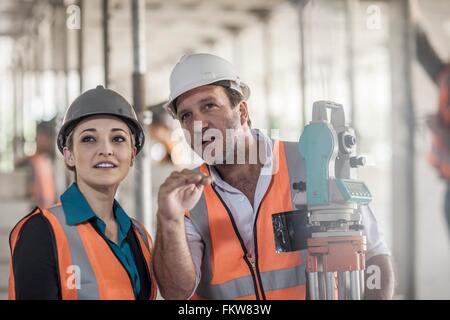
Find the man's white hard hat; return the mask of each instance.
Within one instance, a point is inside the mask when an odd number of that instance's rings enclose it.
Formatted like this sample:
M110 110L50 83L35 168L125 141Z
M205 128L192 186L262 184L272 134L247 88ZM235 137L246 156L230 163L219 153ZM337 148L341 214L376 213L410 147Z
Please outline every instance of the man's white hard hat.
M166 110L175 117L176 110L173 102L181 95L193 89L220 81L224 81L230 88L235 90L241 94L244 100L248 99L250 95L250 90L248 86L241 81L233 65L226 60L218 56L210 54L198 53L200 54L192 54L183 56L175 66L170 77L170 93L169 100L165 105Z

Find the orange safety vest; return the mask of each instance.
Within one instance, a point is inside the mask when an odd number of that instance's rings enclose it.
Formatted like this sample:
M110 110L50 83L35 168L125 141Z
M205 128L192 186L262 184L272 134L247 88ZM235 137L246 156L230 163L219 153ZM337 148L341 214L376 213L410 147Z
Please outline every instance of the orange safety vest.
M37 154L30 157L30 162L32 167L33 173L33 180L31 189L31 193L36 206L47 208L51 206L55 201L55 187L54 182L53 171L50 160L45 157L45 155Z
M303 170L304 166L300 157L297 143L289 142L282 142L275 140L273 151L273 175L267 191L257 211L254 228L255 256L249 256L234 221L230 211L212 185L205 186L200 200L191 211L186 214L200 233L204 242L204 252L201 269L201 280L192 299L305 299L306 291L306 273L305 266L307 251L280 253L276 252L272 220L272 214L294 210L293 205L293 183L305 177ZM203 164L199 169L202 173L209 175L209 168Z
M11 257L13 256L15 246L20 236L22 228L27 221L34 215L41 214L49 221L55 237L58 267L62 300L68 300L80 299L85 300L97 299L108 300L134 300L135 296L132 283L126 270L112 251L107 243L88 221L74 226L66 224L64 212L61 204L46 210L38 208L21 220L13 229L10 236ZM139 222L132 218L132 227L137 238L146 263L148 274L150 275L151 289L150 299L155 299L157 288L151 265L151 249L152 241L150 236ZM9 292L8 297L11 301L15 299L15 287L14 276L11 259L10 264Z
M433 133L431 149L427 156L429 163L434 166L442 177L450 181L450 147L443 137ZM438 79L439 89L439 98L438 115L440 120L446 128L450 128L450 78L450 67L447 67L440 75Z

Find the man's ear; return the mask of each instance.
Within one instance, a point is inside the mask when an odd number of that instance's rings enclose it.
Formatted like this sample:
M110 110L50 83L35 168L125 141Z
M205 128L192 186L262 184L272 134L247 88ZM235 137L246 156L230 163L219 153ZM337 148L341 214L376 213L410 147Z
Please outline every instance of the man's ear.
M132 148L131 160L130 167L133 167L135 158L137 153L137 148L135 147Z
M248 106L247 101L243 100L239 103L240 121L242 126L243 125L247 123L249 117L248 110Z
M73 153L68 149L70 148L64 147L63 150L64 159L67 166L73 168L75 167L75 161Z

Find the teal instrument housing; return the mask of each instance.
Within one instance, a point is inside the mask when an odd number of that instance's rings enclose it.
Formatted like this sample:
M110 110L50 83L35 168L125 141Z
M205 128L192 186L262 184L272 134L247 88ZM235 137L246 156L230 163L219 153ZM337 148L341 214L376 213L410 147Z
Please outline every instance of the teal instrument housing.
M344 201L353 202L360 204L366 204L370 203L372 199L372 195L367 187L364 182L346 179L336 179L336 184L340 191Z
M293 202L297 210L273 214L272 219L277 253L298 251L307 249L308 255L307 273L309 286L309 296L311 300L362 299L364 292L364 274L367 246L362 214L360 206L371 202L372 196L364 182L357 180L357 168L365 165L366 161L364 156L357 155L356 131L345 123L345 115L343 105L323 100L314 102L313 106L312 119L305 127L299 140L297 148L303 161L299 162L299 175L292 184L291 189L294 193Z
M334 168L330 168L331 159L336 156L338 147L335 143L334 131L328 123L324 122L309 123L305 128L299 140L299 147L300 153L305 160L306 167L307 193L307 199L308 205L324 205L329 204L329 177L334 175Z

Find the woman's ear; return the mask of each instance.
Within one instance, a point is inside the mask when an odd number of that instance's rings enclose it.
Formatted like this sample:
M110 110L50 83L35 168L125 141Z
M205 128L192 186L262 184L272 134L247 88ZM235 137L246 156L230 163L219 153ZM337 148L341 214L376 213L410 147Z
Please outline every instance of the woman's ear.
M73 168L75 167L75 161L74 156L72 152L73 151L70 151L68 147L64 147L63 149L63 153L65 162L68 167Z
M133 167L135 158L137 153L137 148L135 147L132 148L131 160L130 167Z

